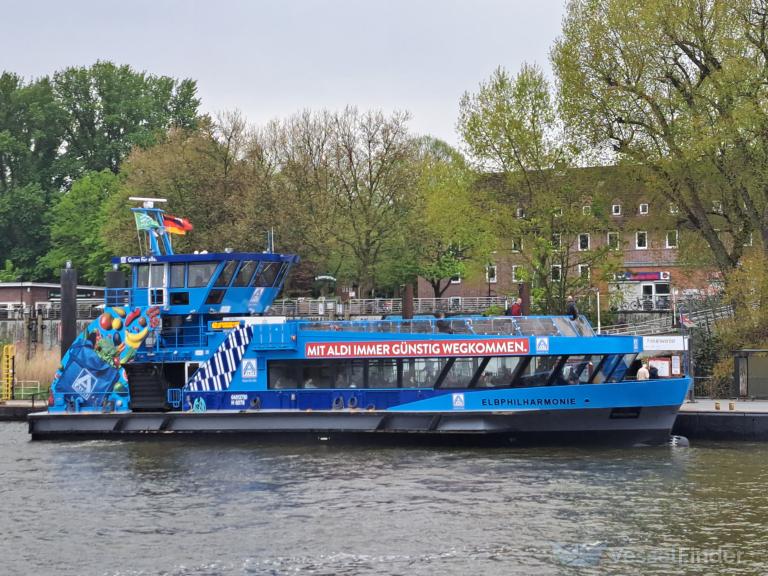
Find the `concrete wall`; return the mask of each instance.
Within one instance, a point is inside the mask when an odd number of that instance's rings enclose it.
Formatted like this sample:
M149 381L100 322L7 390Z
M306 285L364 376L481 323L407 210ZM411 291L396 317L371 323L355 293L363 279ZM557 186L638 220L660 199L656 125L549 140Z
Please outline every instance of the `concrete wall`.
M38 320L38 325L36 333L37 337L37 346L43 349L51 349L59 347L59 330L60 320ZM18 320L0 320L0 342L21 344L26 342L26 321ZM87 327L91 320L77 320L77 334L81 332Z

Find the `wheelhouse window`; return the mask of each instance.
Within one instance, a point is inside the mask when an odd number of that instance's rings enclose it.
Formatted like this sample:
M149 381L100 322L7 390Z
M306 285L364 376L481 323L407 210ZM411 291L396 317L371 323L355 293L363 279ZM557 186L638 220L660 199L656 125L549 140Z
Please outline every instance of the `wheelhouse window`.
M197 263L189 263L188 280L188 286L191 288L198 288L207 286L218 265L216 262L201 262Z
M181 263L171 263L170 266L170 288L183 288L185 285L185 264Z
M233 282L233 286L238 287L247 287L251 280L256 269L257 262L253 261L245 261L242 262Z
M648 239L647 232L643 231L637 231L636 234L636 249L640 250L644 250L648 248Z
M162 264L149 265L147 264L140 264L135 267L136 279L136 288L147 288L151 285L153 287L163 287L164 267Z
M257 274L255 281L255 285L259 287L269 287L273 286L282 265L282 262L263 262L261 268Z
M227 287L231 281L238 263L238 262L233 260L226 262L215 283L214 286L219 287Z

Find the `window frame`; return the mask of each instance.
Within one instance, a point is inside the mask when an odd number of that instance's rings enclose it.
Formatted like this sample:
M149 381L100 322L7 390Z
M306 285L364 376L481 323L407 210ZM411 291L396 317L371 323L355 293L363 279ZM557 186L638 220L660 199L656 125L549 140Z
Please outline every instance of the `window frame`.
M638 213L641 215L648 215L649 213L649 203L641 203L639 204Z
M619 232L613 231L608 231L606 238L606 243L609 249L613 251L617 251L621 250L621 236ZM616 242L615 246L611 246L611 237L613 234L616 238Z
M553 264L552 266L551 264L550 276L552 281L555 282L562 282L562 265L558 264ZM559 277L555 278L554 270L557 269L558 271L557 276Z
M591 266L588 264L579 264L578 266L578 270L580 279L590 280L591 278ZM586 275L583 274L586 269Z
M665 236L665 247L668 249L677 249L679 246L679 235L678 230L667 230ZM670 234L674 234L674 244L670 244Z
M579 233L578 237L577 242L578 251L582 252L586 252L591 250L591 235L588 233ZM582 237L586 237L586 248L582 248Z
M486 266L486 282L492 284L498 283L498 266L495 264L490 264ZM490 272L493 268L493 275L491 278Z
M621 204L612 204L612 215L615 216L621 216L622 212L622 209Z
M649 246L649 240L647 231L635 231L635 250L647 250ZM644 235L645 241L645 246L639 246L639 239L641 234Z
M590 205L583 205L582 208L582 213L584 216L588 216L592 214L592 206Z

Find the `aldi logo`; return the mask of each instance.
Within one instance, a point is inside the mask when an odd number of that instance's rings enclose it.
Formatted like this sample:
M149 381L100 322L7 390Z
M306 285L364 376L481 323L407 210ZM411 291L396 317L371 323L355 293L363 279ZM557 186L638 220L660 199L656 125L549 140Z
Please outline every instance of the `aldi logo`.
M536 351L539 353L546 353L550 351L549 342L549 337L536 337Z
M465 409L465 399L463 393L453 393L452 398L453 409Z
M72 384L72 389L80 395L84 400L88 400L93 393L96 383L96 377L84 367Z
M241 368L241 375L242 379L253 379L257 378L257 359L244 359Z

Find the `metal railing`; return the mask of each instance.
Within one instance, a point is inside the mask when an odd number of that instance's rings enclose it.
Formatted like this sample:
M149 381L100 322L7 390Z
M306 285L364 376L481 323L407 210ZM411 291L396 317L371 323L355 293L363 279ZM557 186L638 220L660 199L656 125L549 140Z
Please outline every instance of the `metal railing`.
M290 299L276 300L270 307L268 314L277 316L298 317L306 316L317 317L342 315L359 316L385 316L391 314L398 315L402 313L402 299L396 298L377 298L373 299L352 299L343 303L334 299ZM505 297L450 297L446 298L414 298L414 314L431 314L441 311L448 312L481 313L492 307L504 308L508 302Z

